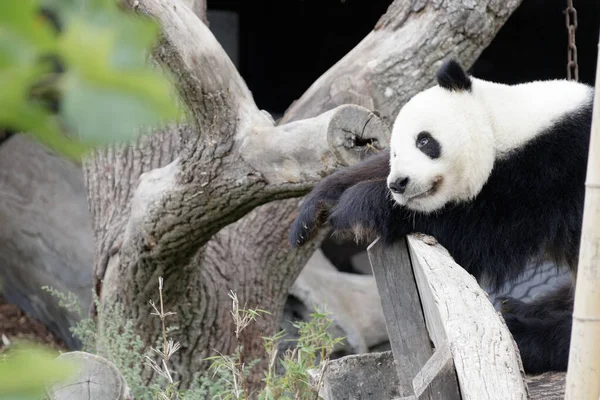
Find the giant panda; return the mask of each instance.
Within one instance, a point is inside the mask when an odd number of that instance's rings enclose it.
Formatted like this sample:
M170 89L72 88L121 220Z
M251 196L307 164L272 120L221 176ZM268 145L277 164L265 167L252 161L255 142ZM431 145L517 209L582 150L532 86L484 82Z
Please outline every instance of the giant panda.
M528 264L552 259L558 264L567 264L575 272L579 251L594 88L583 84L564 80L541 81L512 85L489 82L468 75L456 61L450 60L442 64L437 73L437 85L418 93L403 106L393 124L389 151L382 151L351 167L338 171L319 182L303 202L291 228L290 241L293 247L300 246L310 239L320 225L327 223L338 233L350 232L359 237L379 238L389 245L411 232L433 235L449 252L455 260L478 280L496 288L519 276ZM574 292L570 283L527 304L514 299L504 299L503 316L518 345L526 373L567 369Z

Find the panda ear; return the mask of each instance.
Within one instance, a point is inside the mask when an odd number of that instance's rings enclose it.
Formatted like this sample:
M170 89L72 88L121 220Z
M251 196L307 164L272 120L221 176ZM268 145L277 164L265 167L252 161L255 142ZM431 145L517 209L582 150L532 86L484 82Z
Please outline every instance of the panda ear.
M472 82L470 78L462 68L455 60L452 59L445 62L439 69L437 73L437 81L439 86L447 90L454 91L471 91L472 86Z

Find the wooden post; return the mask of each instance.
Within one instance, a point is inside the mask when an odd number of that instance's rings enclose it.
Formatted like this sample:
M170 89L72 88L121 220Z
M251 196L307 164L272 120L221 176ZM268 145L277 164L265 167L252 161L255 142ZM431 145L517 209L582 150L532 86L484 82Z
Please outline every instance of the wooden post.
M448 346L451 350L462 399L484 400L524 400L528 398L528 392L520 359L516 351L514 341L504 321L495 310L487 295L481 288L475 278L454 261L448 252L439 244L432 245L430 240L422 240L423 235L412 235L407 238L411 259L421 301L424 307L426 324L436 348Z
M566 391L565 400L597 400L600 396L600 91L598 87L600 83L600 54L599 56L596 75L596 85L588 164L586 182L586 189L579 262L577 274L569 361L566 384Z
M511 335L506 325L474 278L455 262L444 248L421 235L411 235L395 246L387 247L376 241L367 249L379 291L400 384L400 400L421 399L526 400L528 396L522 366ZM432 352L429 337L433 342L436 352Z
M377 240L370 245L368 249L369 259L372 267L379 291L393 354L400 383L399 394L408 399L460 399L457 387L456 376L452 367L446 374L419 374L430 359L433 353L427 329L425 325L421 304L416 286L411 263L404 238L399 245L390 248L383 245ZM445 360L438 355L430 365L435 370L437 365L438 373L449 359L449 352L439 352L447 356ZM417 378L417 388L413 386L413 378Z

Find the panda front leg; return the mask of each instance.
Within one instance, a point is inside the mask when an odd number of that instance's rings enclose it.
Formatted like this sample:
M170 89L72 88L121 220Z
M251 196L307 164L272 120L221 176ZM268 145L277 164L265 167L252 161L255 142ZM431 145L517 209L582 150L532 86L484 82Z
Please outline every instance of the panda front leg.
M361 182L371 180L386 179L389 173L389 151L385 150L373 155L354 165L336 172L319 182L304 200L290 230L289 240L292 247L300 247L309 240L326 220L330 209L337 203L346 190Z
M541 296L530 303L526 303L510 298L503 299L502 309L501 311L506 323L518 346L523 363L524 368L527 373L541 373L547 371L566 371L568 363L572 321L572 314L574 298L574 291L570 283Z
M337 203L331 210L328 222L336 234L353 233L355 241L364 240L373 240L378 236L388 245L393 243L410 232L410 225L407 211L396 203L392 198L385 179L360 182L344 192Z

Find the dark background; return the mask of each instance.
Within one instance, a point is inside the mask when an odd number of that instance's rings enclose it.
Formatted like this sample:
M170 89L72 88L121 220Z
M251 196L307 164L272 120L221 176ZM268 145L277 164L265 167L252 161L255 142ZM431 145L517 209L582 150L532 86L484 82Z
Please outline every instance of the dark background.
M381 15L386 12L391 0L241 0L208 0L209 10L227 10L237 12L239 20L239 69L253 93L258 106L275 114L281 114L296 99L323 73L340 59L371 31ZM479 78L505 83L512 83L551 78L566 78L567 36L565 17L566 0L523 0L521 6L516 10L488 48L483 53L471 71ZM578 13L577 43L580 68L580 80L590 84L594 82L600 19L600 0L573 0Z

